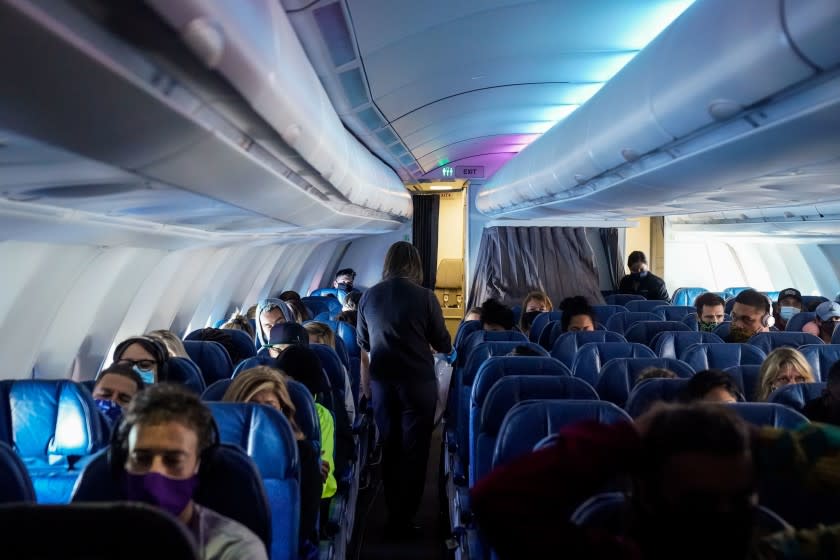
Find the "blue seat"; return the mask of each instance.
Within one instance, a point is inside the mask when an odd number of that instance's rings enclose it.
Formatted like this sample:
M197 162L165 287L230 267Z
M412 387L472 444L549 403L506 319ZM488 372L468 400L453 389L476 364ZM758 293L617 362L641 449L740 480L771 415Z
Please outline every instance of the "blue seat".
M690 332L690 328L683 323L678 321L665 321L660 320L656 321L641 321L634 324L627 329L624 334L625 338L629 342L641 343L652 348L654 347L652 343L655 336L663 332L675 332L677 331Z
M805 345L800 347L799 350L810 364L814 375L815 379L821 381L826 380L831 366L840 359L840 344L833 343L829 344L821 344Z
M329 296L334 296L343 306L347 293L336 288L321 288L312 291L309 295L311 299L311 297L319 297L327 299L334 299Z
M678 358L688 363L696 372L708 369L725 369L732 366L743 365L760 365L766 357L765 353L758 348L749 344L727 343L699 343L689 346Z
M758 426L767 426L785 429L795 429L810 422L805 416L793 409L780 404L767 402L765 403L746 402L742 403L734 403L726 405L733 408L744 420L751 424Z
M579 348L572 366L573 375L583 379L593 386L597 385L600 370L603 364L614 358L652 358L656 357L651 349L641 344L625 342L594 342L585 344Z
M665 368L671 370L681 378L689 378L694 374L694 370L687 364L678 360L666 358L616 358L607 362L602 366L597 384L595 388L602 399L613 403L619 406L624 407L638 377L646 368Z
M788 347L797 348L804 345L822 345L823 341L819 337L803 332L773 331L769 332L757 333L746 342L759 348L766 354L768 354L778 347Z
M541 313L535 317L532 323L529 335L529 340L532 342L538 342L543 329L550 321L560 321L562 318L562 311L550 311Z
M592 401L599 399L596 392L587 382L568 376L536 375L514 375L498 379L484 395L474 390L471 414L469 483L470 487L490 472L498 434L506 415L516 403L528 400L537 400L550 399L554 400L567 399Z
M675 379L661 378L646 379L640 383L631 390L626 402L625 409L633 418L640 416L649 409L651 405L658 401L667 402L674 402L680 399L688 379L682 378Z
M682 331L678 332L672 331L666 331L657 334L651 342L651 345L658 356L663 357L676 359L690 346L697 343L724 343L722 339L713 333L696 331Z
M778 298L780 291L764 291L760 293L762 293L768 297L771 301L775 302L779 299Z
M804 309L810 309L824 302L829 301L829 299L823 296L802 295L802 301Z
M197 364L188 358L174 357L168 359L166 365L166 373L163 380L172 383L176 383L185 387L196 394L201 395L206 388L206 385L200 369Z
M479 330L467 336L462 345L462 350L459 351L458 359L458 366L466 365L473 350L477 347L487 342L516 342L519 344L525 344L529 342L528 338L522 333L518 331L491 331Z
M758 384L760 376L760 365L756 364L750 365L743 365L724 368L724 371L732 377L739 389L744 396L747 402L751 402L756 400L756 396L758 392Z
M208 386L202 394L201 399L208 402L221 401L225 393L229 387L233 379L224 379L215 382Z
M636 300L625 303L625 307L631 312L654 312L655 309L664 305L669 305L669 302L664 300Z
M635 294L612 294L605 296L605 303L609 305L618 305L625 306L628 302L641 300L645 300L644 296L639 295Z
M729 336L731 328L731 320L727 320L722 323L718 325L714 328L713 333L723 340L725 341L728 336Z
M240 356L244 356L246 358L256 356L255 340L244 331L236 329L221 329L230 336L234 345L235 345ZM233 364L234 368L237 364Z
M457 329L453 344L453 345L460 353L461 345L468 335L475 331L482 330L482 325L480 320L472 320L470 321L465 321L461 322Z
M672 295L672 304L675 306L694 306L694 300L701 294L708 292L705 288L695 287L681 287L674 291Z
M230 357L227 351L220 343L212 341L194 340L184 340L183 343L189 357L200 369L206 386L218 380L223 379L230 378L233 371L233 365Z
M632 420L622 409L609 402L592 400L529 400L517 403L506 415L499 430L495 449L493 455L492 468L496 468L509 462L532 450L537 443L550 435L558 432L565 426L585 421L597 421L603 423L614 423Z
M803 327L808 323L814 321L816 316L816 312L803 311L796 314L786 323L785 330L787 332L801 332Z
M256 404L212 402L208 405L219 428L220 439L224 443L240 446L254 462L262 479L271 513L271 543L270 556L272 560L291 560L298 557L299 514L300 510L300 489L299 484L300 468L297 444L290 425L282 413L270 407Z
M11 446L4 442L0 442L0 504L19 502L36 502L36 494L30 477L23 462Z
M551 349L551 356L557 359L570 368L573 366L574 360L579 348L586 343L595 342L627 342L623 335L610 331L577 331L575 332L567 332L558 337Z
M618 313L629 312L628 308L621 305L610 305L607 304L603 305L593 305L592 310L596 316L597 323L606 324L610 317Z
M731 314L732 310L734 307L735 302L735 298L733 297L729 297L725 302L724 306L724 310L726 314Z
M12 447L24 463L34 487L38 503L68 503L73 487L85 466L98 451L108 445L108 429L89 392L79 384L66 380L45 381L27 380L9 380L0 382L0 440Z
M725 299L732 298L736 297L740 292L754 288L748 287L728 287L724 289Z
M768 398L768 402L780 404L801 412L809 401L820 398L823 394L827 383L817 382L815 383L805 383L791 384L780 388L773 392Z
M835 328L833 332L831 340L831 344L840 344L840 329Z
M607 330L619 333L623 335L629 327L638 322L643 321L660 321L662 317L651 312L627 312L625 313L617 313L609 318L605 326Z
M687 315L697 312L693 306L667 305L660 305L651 311L661 316L663 320L670 321L683 321Z
M514 324L519 325L521 319L522 313L522 306L520 305L514 305L511 309L513 313L514 317Z
M538 340L538 344L545 349L550 351L557 338L564 334L562 321L551 321L543 328Z
M235 368L231 378L234 378L243 371L262 365L276 368L276 359L270 357L267 353L263 352L264 353L259 353L255 356L242 361Z
M324 314L330 315L330 307L326 300L331 298L317 296L315 297L309 297L301 298L301 301L311 316L314 317Z

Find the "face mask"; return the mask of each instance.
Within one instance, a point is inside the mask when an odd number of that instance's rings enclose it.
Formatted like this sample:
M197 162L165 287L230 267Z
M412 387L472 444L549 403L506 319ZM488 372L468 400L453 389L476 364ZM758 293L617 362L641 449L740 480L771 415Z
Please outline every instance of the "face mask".
M730 333L727 339L728 342L741 343L745 343L751 338L754 333L751 333L743 329L734 327L730 329Z
M126 499L130 501L137 501L156 506L177 517L183 512L192 498L198 484L197 474L185 479L175 479L167 477L159 473L151 472L142 475L126 473Z
M824 334L828 335L832 335L835 329L836 323L830 320L826 320L821 324L820 329Z
M800 312L799 308L787 306L781 306L779 314L783 320L787 321L791 318L796 314Z
M708 323L700 321L698 323L698 327L699 331L704 332L713 332L718 325L719 324L714 322Z
M95 402L98 408L111 424L115 424L122 414L122 407L111 400L101 399L94 399Z
M131 368L142 378L144 384L154 384L155 380L155 372L152 370L147 370L141 369L136 365Z
M351 292L353 288L353 284L344 282L345 283L338 283L337 285L337 289L346 292Z
M542 312L540 311L532 311L523 313L522 321L522 325L528 328L532 325L535 318Z

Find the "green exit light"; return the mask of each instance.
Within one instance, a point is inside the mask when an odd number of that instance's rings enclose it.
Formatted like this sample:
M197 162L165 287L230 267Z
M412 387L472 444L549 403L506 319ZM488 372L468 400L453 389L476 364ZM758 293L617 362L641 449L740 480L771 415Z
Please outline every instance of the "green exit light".
M445 177L454 177L454 169L451 167L442 167L442 176Z

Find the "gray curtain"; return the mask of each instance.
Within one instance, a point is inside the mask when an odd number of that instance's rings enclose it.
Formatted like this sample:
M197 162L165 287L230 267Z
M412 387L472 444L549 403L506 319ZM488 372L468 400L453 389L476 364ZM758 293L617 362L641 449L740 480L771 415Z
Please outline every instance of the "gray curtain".
M593 250L587 240L585 228L553 227L490 227L483 231L468 304L468 308L479 305L488 298L495 298L510 306L521 304L528 292L538 290L546 292L551 298L555 306L565 297L581 295L594 304L603 303Z
M619 236L617 228L600 228L599 233L605 256L609 266L606 272L613 290L617 290L620 281L624 274L624 254L619 244Z

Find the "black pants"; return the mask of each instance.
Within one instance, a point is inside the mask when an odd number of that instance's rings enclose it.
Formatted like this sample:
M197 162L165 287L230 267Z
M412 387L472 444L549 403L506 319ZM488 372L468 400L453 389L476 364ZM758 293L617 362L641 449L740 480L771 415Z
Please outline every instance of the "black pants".
M427 381L405 382L371 381L372 402L375 419L383 445L383 479L386 502L391 524L410 523L418 510L425 486L425 477L432 432L434 428L434 416L437 400L437 383L434 378Z

